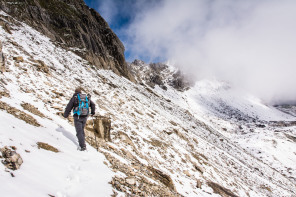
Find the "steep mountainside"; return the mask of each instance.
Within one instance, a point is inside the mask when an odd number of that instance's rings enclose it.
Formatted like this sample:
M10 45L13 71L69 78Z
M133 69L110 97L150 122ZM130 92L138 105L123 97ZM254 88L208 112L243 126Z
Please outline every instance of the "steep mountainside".
M131 65L139 83L133 83L129 80L108 70L100 69L79 56L72 51L58 46L51 39L24 23L20 22L3 11L0 11L0 19L5 25L0 27L0 38L3 43L3 51L7 58L7 68L5 73L1 74L0 87L0 148L7 146L14 147L22 155L24 162L18 171L10 171L0 164L0 193L4 196L78 196L100 196L102 189L98 185L106 185L108 196L112 185L114 196L189 196L292 196L296 195L295 138L296 134L295 117L279 111L271 106L265 105L259 100L245 93L237 92L226 83L210 80L199 81L194 85L176 90L175 84L187 84L182 82L173 83L174 79L179 79L176 70L167 65L147 65L143 62ZM85 92L90 93L98 109L97 113L108 117L112 120L111 143L98 139L98 154L89 144L96 145L90 131L87 132L89 152L78 152L75 131L71 121L65 120L61 115L76 86L83 86ZM57 148L60 152L54 153L39 149L36 144L39 140ZM105 184L94 184L101 178ZM29 192L19 192L19 188ZM102 177L103 172L108 175ZM150 77L144 77L148 73Z
M127 68L124 55L124 46L105 21L95 10L88 7L83 0L11 0L1 0L0 5L0 9L1 9L20 20L25 22L47 36L53 41L57 42L63 46L70 48L79 55L100 68L111 69L116 73L126 77L132 79Z

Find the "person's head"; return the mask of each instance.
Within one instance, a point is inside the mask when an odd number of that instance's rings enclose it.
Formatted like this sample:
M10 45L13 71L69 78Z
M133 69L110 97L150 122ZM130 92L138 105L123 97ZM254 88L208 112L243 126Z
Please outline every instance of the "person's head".
M77 87L75 90L75 93L81 93L82 92L82 88L81 87Z

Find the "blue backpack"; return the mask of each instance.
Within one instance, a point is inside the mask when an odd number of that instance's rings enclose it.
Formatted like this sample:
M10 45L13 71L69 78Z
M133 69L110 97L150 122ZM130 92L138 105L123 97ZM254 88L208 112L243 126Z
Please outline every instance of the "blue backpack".
M87 116L89 113L90 97L90 95L82 94L77 94L76 98L74 99L78 99L74 102L79 105L73 109L73 113L74 115L77 114L79 116ZM89 96L89 98L87 97Z

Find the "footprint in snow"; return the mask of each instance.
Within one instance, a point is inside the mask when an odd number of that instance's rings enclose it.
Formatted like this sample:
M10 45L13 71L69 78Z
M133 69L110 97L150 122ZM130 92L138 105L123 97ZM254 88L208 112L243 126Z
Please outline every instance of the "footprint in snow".
M70 182L74 182L79 183L81 182L81 179L79 175L75 174L71 174L67 176L66 180Z

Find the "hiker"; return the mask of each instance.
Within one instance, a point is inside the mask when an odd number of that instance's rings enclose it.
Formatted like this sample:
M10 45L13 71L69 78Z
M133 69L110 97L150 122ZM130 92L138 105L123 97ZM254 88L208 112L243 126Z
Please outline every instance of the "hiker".
M2 43L0 40L0 72L3 73L5 72L5 59L4 55L2 51Z
M82 89L83 88L79 87L75 89L75 92L73 96L67 105L64 113L64 117L67 119L72 109L73 109L74 124L75 125L76 133L81 151L87 150L86 149L85 138L85 134L84 129L89 113L89 106L91 109L91 113L92 117L95 113L95 105L91 100L90 95L82 94Z

